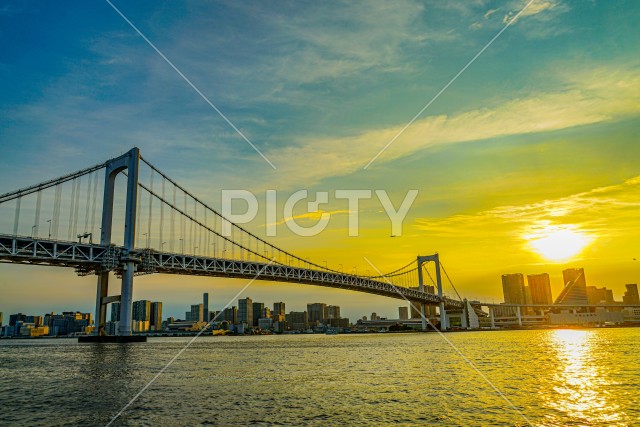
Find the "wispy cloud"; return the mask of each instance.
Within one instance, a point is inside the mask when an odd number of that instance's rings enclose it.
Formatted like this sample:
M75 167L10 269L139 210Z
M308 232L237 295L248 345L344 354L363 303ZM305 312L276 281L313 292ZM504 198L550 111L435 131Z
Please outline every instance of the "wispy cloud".
M557 1L553 0L538 0L533 2L530 7L525 10L521 15L516 18L516 20L520 20L525 18L531 16L537 15L546 11L550 11L555 9L558 10L566 11L566 5L562 4ZM512 20L519 10L517 6L521 6L526 2L522 1L514 3L512 10L503 17L503 23L506 23Z
M564 78L564 83L555 91L532 93L527 96L499 101L494 100L486 107L450 115L429 116L416 121L403 135L379 160L388 161L407 156L422 150L457 143L477 141L513 135L552 131L624 118L640 112L640 78L634 68L618 69L600 68L578 73L569 73ZM304 139L293 145L267 153L282 165L276 176L281 184L287 181L313 183L328 177L347 175L357 170L368 159L371 152L375 152L399 131L398 127L371 130L351 137Z
M591 190L562 197L529 204L501 206L471 214L463 214L442 218L417 218L415 227L433 237L485 239L506 238L526 244L527 236L533 235L541 227L563 227L568 226L592 236L602 237L625 236L636 222L640 209L640 175L620 184L596 188Z
M348 215L352 213L348 210L333 210L329 211L319 210L315 212L307 212L297 215L290 216L282 219L274 223L265 224L267 227L271 227L284 224L288 222L294 221L298 221L303 220L300 222L310 221L308 222L315 221L321 219L323 215L328 214L332 216L337 215Z

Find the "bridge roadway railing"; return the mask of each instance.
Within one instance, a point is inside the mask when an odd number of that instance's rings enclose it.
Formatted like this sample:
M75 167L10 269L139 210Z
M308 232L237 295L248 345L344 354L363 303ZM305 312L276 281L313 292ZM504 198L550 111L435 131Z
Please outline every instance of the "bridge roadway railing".
M117 274L121 273L123 263L129 259L133 259L137 267L137 274L159 273L240 278L309 284L364 292L399 299L407 298L411 301L437 306L441 301L437 295L421 292L417 289L395 286L387 282L354 275L296 267L279 264L158 252L153 250L137 250L127 254L122 247L114 245L106 247L89 243L73 242L34 238L23 236L0 235L0 262L67 267L74 268L79 275L95 274L101 271L113 271ZM463 302L444 297L445 306L450 309L462 309Z

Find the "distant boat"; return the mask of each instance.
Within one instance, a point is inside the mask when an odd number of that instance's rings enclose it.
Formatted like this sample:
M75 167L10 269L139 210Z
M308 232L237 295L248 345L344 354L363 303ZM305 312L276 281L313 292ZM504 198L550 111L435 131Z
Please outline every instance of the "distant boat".
M336 335L338 334L338 330L336 329L327 329L325 332L326 335Z

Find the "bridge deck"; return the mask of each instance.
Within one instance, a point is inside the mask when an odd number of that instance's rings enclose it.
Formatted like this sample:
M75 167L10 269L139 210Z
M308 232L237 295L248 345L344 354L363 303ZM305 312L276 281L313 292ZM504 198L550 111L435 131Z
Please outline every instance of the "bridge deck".
M374 294L397 299L405 299L431 305L438 305L441 299L436 295L405 287L393 285L387 282L354 275L290 266L281 264L167 253L150 250L138 250L127 254L123 247L113 245L106 247L94 244L31 238L22 236L0 235L0 262L76 268L77 274L86 275L106 270L120 273L123 260L133 259L137 266L137 274L154 273L239 278L307 284L343 289ZM462 301L444 298L445 306L449 309L461 309L463 305Z

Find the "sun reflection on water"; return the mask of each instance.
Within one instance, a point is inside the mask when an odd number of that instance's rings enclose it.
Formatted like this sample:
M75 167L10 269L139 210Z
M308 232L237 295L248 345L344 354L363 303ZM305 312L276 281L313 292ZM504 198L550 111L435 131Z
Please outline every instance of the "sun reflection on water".
M607 374L607 367L602 365L596 353L602 350L598 344L599 335L594 331L584 330L557 330L550 333L550 343L556 354L557 371L553 376L553 383L549 385L548 390L541 390L542 399L545 406L554 410L565 417L573 421L575 425L595 426L608 425L627 426L626 417L614 400L610 387L614 384ZM558 417L548 413L547 420L553 425L567 425L557 423Z

